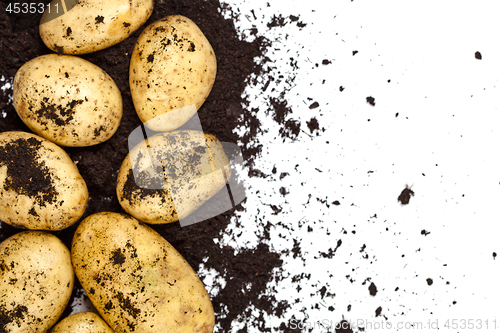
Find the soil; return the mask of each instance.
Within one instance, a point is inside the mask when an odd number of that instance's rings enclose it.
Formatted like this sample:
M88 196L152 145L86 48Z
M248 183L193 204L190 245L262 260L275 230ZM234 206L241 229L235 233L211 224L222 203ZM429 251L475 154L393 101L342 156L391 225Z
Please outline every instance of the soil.
M405 205L409 204L410 198L415 195L414 191L410 189L412 188L410 186L409 188L407 184L404 190L403 188L403 190L398 197L398 201L402 204L400 205Z
M47 166L37 159L37 153L42 147L42 141L34 137L28 139L24 138L18 138L11 143L5 145L0 152L0 166L6 165L7 169L7 178L4 184L5 189L14 191L35 199L39 205L44 205L44 203L54 203L57 194L58 194L52 182ZM30 183L30 187L25 185Z
M123 100L123 116L119 129L111 139L96 146L81 148L64 148L76 164L89 189L89 202L84 216L103 211L124 213L118 202L115 192L116 177L120 166L128 151L127 139L131 132L141 124L133 106L128 83L128 72L130 57L136 40L144 27L168 15L177 14L183 15L194 21L206 35L217 56L217 77L211 93L198 113L204 131L217 137L220 141L236 143L240 139L244 159L249 168L250 177L256 173L252 168L252 159L260 153L259 145L246 146L259 131L260 122L243 108L249 103L241 96L251 74L262 75L262 62L258 64L253 60L264 55L269 42L258 35L252 43L238 39L233 21L222 18L221 9L228 10L216 0L157 0L155 4L154 12L146 24L124 41L112 47L81 57L100 67L112 77L121 91ZM223 274L226 284L212 300L220 333L230 331L231 322L238 317L251 317L246 308L251 305L268 313L278 315L286 308L286 304L276 304L272 296L263 296L267 284L273 277L272 270L282 264L279 255L271 251L267 245L261 243L256 249L239 251L236 256L232 247L221 247L213 240L221 238L234 213L234 209L205 221L181 228L179 222L153 227L178 250L196 271L202 262L207 269L213 268ZM40 55L52 53L43 43L38 33L38 23L42 14L15 14L5 12L7 1L1 0L0 5L0 50L2 57L0 64L0 79L10 80L24 63ZM12 94L12 88L0 91L0 132L16 130L30 132L17 115L9 98ZM277 100L270 104L271 112L276 112L276 121L283 123L282 136L296 136L300 130L300 124L292 120L285 120L285 116L290 112L285 102ZM69 228L55 233L69 248L77 224ZM20 230L2 222L0 232L0 241L4 240ZM239 139L233 130L241 122L250 129ZM265 327L264 318L253 318L251 326ZM83 289L76 283L73 297L83 294ZM311 132L319 126L312 120L309 126ZM63 317L72 311L72 299ZM241 291L251 284L251 290L243 295ZM279 25L281 19L277 17L272 26ZM204 257L209 259L203 263ZM240 204L236 209L242 209Z

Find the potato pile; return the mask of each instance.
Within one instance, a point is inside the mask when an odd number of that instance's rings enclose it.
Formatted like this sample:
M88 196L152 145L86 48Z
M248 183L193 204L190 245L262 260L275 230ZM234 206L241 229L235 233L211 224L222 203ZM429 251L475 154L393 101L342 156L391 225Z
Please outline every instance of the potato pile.
M120 204L129 215L107 212L93 214L81 221L74 235L70 251L52 232L62 230L78 222L84 214L89 198L86 182L63 147L88 147L108 141L118 129L123 112L121 94L113 79L99 67L76 56L104 49L122 41L146 22L153 11L153 0L88 0L72 3L66 14L58 16L44 14L40 26L40 35L44 43L56 53L39 56L20 67L14 78L13 104L20 118L35 134L17 131L0 133L0 220L15 227L29 230L17 233L0 244L0 332L7 332L100 333L121 332L187 332L212 333L215 325L214 311L208 294L196 273L170 243L143 223L171 223L190 214L222 188L230 176L229 161L217 138L198 131L177 130L195 114L210 93L215 80L217 64L214 52L208 40L194 22L183 16L169 16L146 27L136 42L130 65L130 86L133 103L139 117L149 129L162 132L146 138L127 155L120 169L116 189ZM99 314L89 312L74 314L58 322L71 296L75 274ZM160 185L151 189L152 174ZM152 171L151 165L161 166Z

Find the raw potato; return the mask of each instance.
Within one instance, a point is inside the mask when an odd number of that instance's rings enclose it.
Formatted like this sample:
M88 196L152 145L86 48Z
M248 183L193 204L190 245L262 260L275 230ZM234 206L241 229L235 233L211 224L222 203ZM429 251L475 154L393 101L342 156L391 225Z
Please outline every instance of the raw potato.
M16 227L40 230L61 230L74 224L84 213L88 198L87 186L74 163L62 148L47 140L29 133L12 131L0 133L0 220Z
M186 217L194 211L215 194L225 185L230 176L229 161L220 142L213 136L197 131L185 130L187 131L175 131L157 134L138 144L126 157L119 171L117 182L117 194L120 204L126 212L143 222L154 224L162 224L174 222Z
M101 143L109 139L116 131L120 123L122 115L122 100L120 92L112 78L100 68L89 62L78 57L52 54L37 57L24 64L16 73L13 84L13 104L22 121L34 132L62 146L89 146Z
M215 319L212 305L208 294L196 273L179 253L162 237L155 231L131 217L122 214L101 212L88 217L81 223L76 231L72 245L72 261L75 272L80 282L93 304L110 327L116 332L165 333L213 333Z
M51 4L52 14L47 9L41 19L39 28L40 36L47 47L60 54L70 54L74 55L88 53L100 50L116 44L124 40L145 23L152 13L153 9L153 0L104 0L66 1L67 12L63 14L63 7L60 0L54 0ZM58 9L60 15L54 15ZM56 8L55 3L59 3Z
M141 120L151 129L157 131L168 131L176 129L189 120L205 101L209 94L215 81L217 64L214 52L209 42L202 32L194 22L185 17L177 15L167 17L150 25L142 32L137 41L132 55L130 67L130 84L131 94L136 111ZM153 121L151 120L161 115L167 115ZM191 105L195 106L191 108L184 108ZM174 111L180 109L179 113Z
M38 231L24 231L10 237L0 244L0 306L0 332L41 333L45 332L56 323L69 301L73 289L74 277L71 261L70 251L57 237L49 233Z
M65 318L61 321L52 329L50 333L115 333L107 324L103 319L96 314L92 312L80 312Z

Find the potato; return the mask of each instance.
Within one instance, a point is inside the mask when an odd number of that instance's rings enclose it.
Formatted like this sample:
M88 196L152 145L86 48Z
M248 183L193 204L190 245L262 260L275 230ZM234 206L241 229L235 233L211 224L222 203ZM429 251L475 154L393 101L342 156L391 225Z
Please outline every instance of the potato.
M38 231L25 231L14 235L4 241L0 245L0 307L0 331L12 333L17 332L26 333L33 332L44 333L55 324L68 303L73 289L74 277L71 261L70 251L57 237L49 233Z
M41 38L48 48L60 54L70 54L74 55L88 53L100 50L116 44L124 40L145 23L152 13L153 9L153 0L99 0L65 1L66 11L60 0L53 0L50 7L51 11L46 10L40 22L39 31Z
M167 17L150 25L142 32L137 41L131 58L129 79L131 94L136 111L141 120L151 129L157 131L168 131L176 129L189 120L205 101L211 90L215 80L217 64L214 52L209 42L202 32L194 22L185 17L177 15ZM156 119L160 114L169 116Z
M213 331L215 318L209 295L195 272L185 260L168 242L155 231L131 217L122 214L101 212L87 217L76 230L72 245L72 262L77 277L93 304L110 327L116 332L162 333L166 332L179 333L209 333Z
M13 84L13 104L22 121L35 133L62 146L89 146L101 143L109 139L116 131L120 123L122 115L122 100L120 92L112 78L100 68L85 60L74 56L62 56L54 54L50 54L35 58L24 64L16 73Z
M92 312L81 312L69 316L65 318L61 321L52 329L50 333L115 333L107 324L103 319L96 314Z
M13 131L0 133L0 220L16 227L41 230L61 230L68 227L77 221L83 214L86 208L88 197L87 187L77 168L65 151L54 143L30 133Z
M230 176L229 161L220 142L213 136L199 131L185 130L160 133L150 137L133 148L124 160L119 171L117 182L117 195L120 203L125 211L143 222L154 224L161 224L174 222L186 217L194 211L215 194L225 185Z

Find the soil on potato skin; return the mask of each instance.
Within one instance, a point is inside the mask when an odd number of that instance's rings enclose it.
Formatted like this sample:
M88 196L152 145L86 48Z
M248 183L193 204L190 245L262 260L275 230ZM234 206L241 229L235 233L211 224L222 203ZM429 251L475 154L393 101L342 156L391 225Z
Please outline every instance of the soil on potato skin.
M188 17L198 25L210 42L217 57L217 75L213 90L199 112L202 127L205 132L216 136L220 141L237 143L238 139L247 144L259 129L259 121L242 108L248 102L241 98L248 76L253 73L259 75L262 68L254 62L254 57L263 56L268 41L258 37L250 43L238 39L233 21L224 19L220 13L222 6L217 0L160 0L155 2L154 12L146 24L124 41L112 47L81 57L104 69L115 81L121 92L123 100L123 116L119 129L111 139L97 146L81 148L64 148L75 162L89 189L89 203L83 218L91 214L104 211L125 213L118 202L115 191L116 178L121 164L128 152L127 139L131 132L141 124L133 106L128 83L129 63L135 41L144 27L168 15L179 14ZM182 228L176 223L152 227L168 240L184 257L196 271L204 258L209 258L203 265L208 269L213 268L224 274L226 284L212 300L221 332L229 331L233 320L240 315L245 316L246 307L253 305L269 313L279 314L287 304L274 305L273 297L258 297L265 291L266 285L272 278L272 270L282 264L279 255L270 251L267 245L261 244L254 250L241 251L236 255L231 247L221 247L213 241L220 238L233 215L234 211L228 211L211 219ZM7 0L0 2L0 49L2 56L0 63L0 77L10 80L24 63L40 55L54 53L43 44L38 32L38 25L41 14L10 14L5 11ZM30 132L17 115L8 96L12 94L12 88L0 92L0 132L18 130ZM69 247L77 224L55 234ZM20 231L2 222L0 232L0 241ZM243 156L247 164L251 165L252 158L259 153L259 148L246 148L242 146ZM233 132L239 121L246 123L250 130L242 138L238 138ZM81 286L76 282L74 295L82 295ZM252 288L244 294L241 293L249 284ZM72 308L67 308L65 314L69 314ZM222 312L225 316L217 317ZM217 202L215 197L211 204Z

